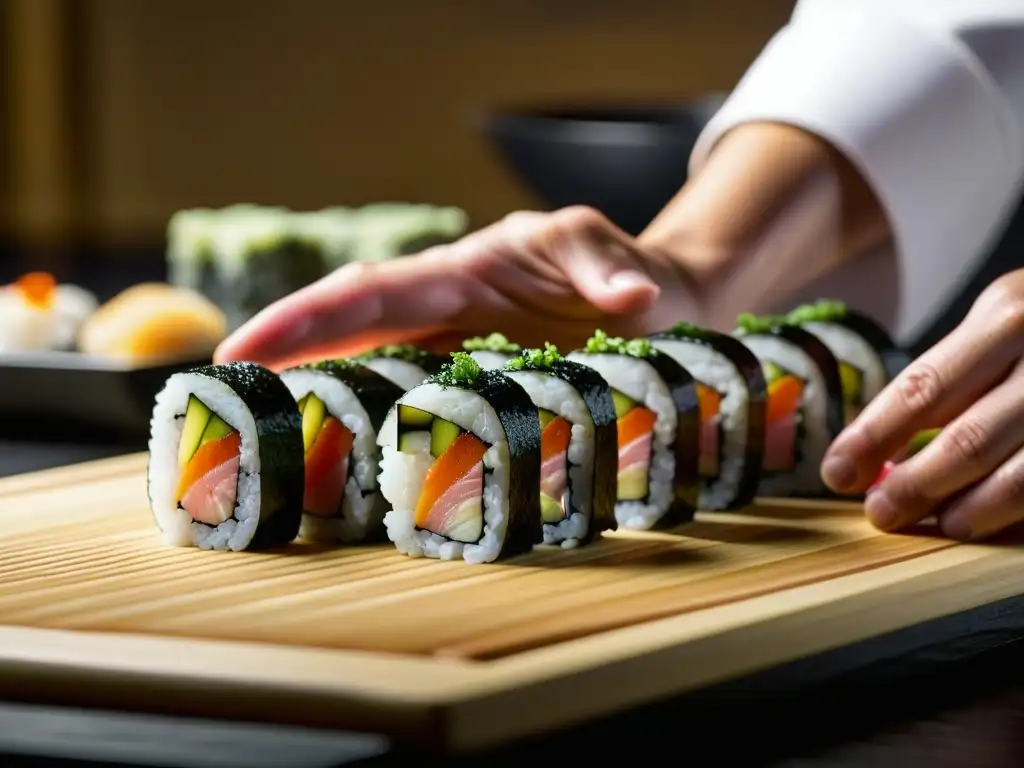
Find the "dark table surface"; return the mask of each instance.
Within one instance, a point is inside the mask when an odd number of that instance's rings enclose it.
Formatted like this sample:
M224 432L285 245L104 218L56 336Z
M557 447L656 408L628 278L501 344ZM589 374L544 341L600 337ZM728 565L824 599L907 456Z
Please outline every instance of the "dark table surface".
M854 649L845 649L676 701L663 703L477 757L468 762L519 764L549 758L554 750L588 759L628 749L675 754L699 765L732 758L749 766L1024 766L1024 642L1024 601L1010 601L966 618L975 630L964 635L964 625L922 627ZM424 756L406 751L379 735L317 731L220 721L213 722L129 713L76 710L32 703L0 701L0 757L3 765L245 766L249 767L423 764ZM90 445L0 440L0 476L120 454L140 449L139 444Z

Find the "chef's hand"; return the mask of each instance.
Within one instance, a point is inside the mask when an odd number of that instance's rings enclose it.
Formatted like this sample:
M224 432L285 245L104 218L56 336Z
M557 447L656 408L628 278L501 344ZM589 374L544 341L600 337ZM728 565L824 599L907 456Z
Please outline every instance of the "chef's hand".
M1024 269L1003 275L984 291L961 324L954 331L906 368L833 443L822 465L823 480L839 493L867 491L884 466L918 430L944 428L925 449L895 466L869 493L866 500L866 516L878 527L889 532L907 527L935 514L945 536L960 540L984 538L1024 519L1024 297Z
M377 263L352 263L268 307L223 342L214 356L217 362L244 359L273 366L281 360L316 356L320 348L334 355L384 343L414 342L437 351L455 350L463 337L500 332L525 345L541 345L545 340L568 349L582 344L598 327L614 335L630 337L662 329L684 318L698 320L690 310L694 305L683 269L663 251L645 247L590 208L574 207L551 213L518 212L453 244L434 247L420 254Z

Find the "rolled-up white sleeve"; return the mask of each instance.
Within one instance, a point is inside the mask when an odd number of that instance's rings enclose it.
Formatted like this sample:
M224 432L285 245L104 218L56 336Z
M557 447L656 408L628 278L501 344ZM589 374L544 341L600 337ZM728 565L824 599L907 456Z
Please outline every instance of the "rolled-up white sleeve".
M991 248L1019 199L1024 177L1024 0L933 0L926 2L803 0L797 6L790 23L775 35L704 130L691 156L690 173L698 172L717 141L730 129L745 122L766 121L792 124L826 139L857 167L874 190L891 222L901 281L895 333L904 338L939 311L968 272Z

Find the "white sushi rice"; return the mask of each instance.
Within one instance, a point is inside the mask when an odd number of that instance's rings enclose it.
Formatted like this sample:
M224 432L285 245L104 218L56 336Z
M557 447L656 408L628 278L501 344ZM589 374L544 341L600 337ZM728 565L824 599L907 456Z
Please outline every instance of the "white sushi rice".
M656 417L649 474L649 491L647 503L632 500L617 502L615 510L617 523L627 529L646 530L654 526L668 511L673 500L673 484L675 472L675 457L673 451L678 421L678 415L669 388L650 364L641 358L617 354L592 354L572 352L567 359L589 366L602 375L610 386L653 411Z
M524 388L536 406L552 412L566 419L572 426L567 458L569 463L568 472L570 483L570 502L574 508L582 511L572 513L569 517L554 525L545 523L543 527L544 544L559 544L564 548L575 548L588 533L592 510L594 475L594 424L588 407L579 392L569 384L556 376L536 371L512 371L504 373Z
M702 479L699 507L706 510L725 509L732 502L744 469L747 446L749 391L744 376L727 356L708 346L685 338L652 340L652 344L684 367L695 379L722 393L720 431L721 435L719 477Z
M510 456L506 437L497 414L484 398L468 390L428 383L409 390L391 410L378 435L378 444L384 449L379 477L380 489L392 508L384 517L387 534L400 553L415 557L424 556L448 560L461 558L472 564L493 562L500 554L507 530L509 511ZM484 466L492 471L486 473L483 494L483 534L476 544L457 543L435 533L415 528L415 510L428 471L433 462L428 436L414 452L398 450L397 404L405 404L425 411L455 424L490 445L483 458Z
M828 395L823 375L814 360L795 344L776 335L743 335L742 340L762 362L770 361L788 370L805 381L802 400L797 417L804 430L803 441L797 447L801 455L792 473L782 475L763 477L758 487L758 495L764 497L781 497L793 494L820 494L825 488L820 473L820 463L831 441L827 420Z
M818 337L830 350L837 359L853 366L863 372L862 389L863 402L867 403L877 397L889 381L881 355L864 337L841 324L812 322L803 325L804 329Z
M179 373L171 376L156 397L151 420L150 459L148 470L148 484L152 511L167 543L173 546L195 546L203 549L244 550L252 539L259 524L261 507L260 455L255 421L248 408L228 385L218 380L192 373ZM188 512L178 507L174 492L179 479L178 452L189 395L195 395L240 435L241 441L239 476L233 517L214 528L194 521Z
M364 361L360 361L363 365L390 380L407 391L423 383L428 376L427 372L418 365L398 358L382 357L377 357Z
M311 392L324 403L329 414L340 420L353 434L353 444L350 456L351 475L348 479L344 491L341 515L333 518L303 514L299 537L309 541L337 541L351 543L363 540L371 528L380 522L385 510L385 504L379 492L363 494L375 490L378 467L376 436L369 417L359 399L349 387L329 374L321 371L295 369L282 372L280 377L297 401Z
M496 370L501 368L516 355L490 350L476 350L469 353L470 357L476 361L480 367L486 370Z

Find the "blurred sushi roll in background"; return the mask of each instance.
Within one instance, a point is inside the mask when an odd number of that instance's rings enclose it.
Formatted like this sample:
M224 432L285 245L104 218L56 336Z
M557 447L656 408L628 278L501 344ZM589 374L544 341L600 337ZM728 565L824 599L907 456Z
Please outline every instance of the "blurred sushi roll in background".
M381 346L364 352L353 359L394 382L404 390L408 390L421 384L429 377L439 373L448 362L445 358L411 344Z
M522 350L520 345L509 341L503 334L493 333L485 337L475 337L467 339L462 342L462 349L466 352L482 367L486 369L500 369L510 360L519 355Z
M295 539L301 524L304 481L302 423L294 398L276 374L253 363L234 363L226 365L201 367L172 375L156 398L152 416L149 447L148 492L153 515L168 544L220 550L260 549L285 545Z
M507 363L501 371L525 390L538 410L541 432L540 504L545 544L556 544L569 548L588 543L600 532L617 528L615 509L617 487L616 480L618 457L615 407L610 386L595 370L564 358L553 345L527 350Z
M378 261L409 254L440 243L455 240L468 230L468 218L460 208L383 202L358 208L332 207L316 211L294 211L283 207L238 204L219 209L191 209L179 211L169 221L167 231L167 261L171 283L201 292L220 307L226 314L232 331L268 305L313 282L345 264L355 261Z
M541 436L537 409L521 386L499 372L485 370L465 353L454 353L452 361L438 374L404 394L390 412L377 437L383 451L379 488L392 507L384 517L388 537L403 555L463 560L470 564L486 563L524 553L543 541L539 492Z
M619 526L640 530L672 527L692 519L699 502L699 406L695 379L687 370L669 356L660 352L646 339L625 340L609 337L598 329L583 349L571 353L567 359L595 369L611 387L616 412L618 457L616 518Z
M378 488L379 454L377 434L392 406L405 390L369 368L348 360L331 360L285 370L279 375L296 400L301 414L305 461L304 514L299 536L308 541L353 543L376 540L383 532L382 523L387 504Z
M79 331L88 318L96 311L98 304L94 294L76 285L58 283L54 276L46 272L32 272L24 275L11 284L0 287L0 353L55 351L66 351L74 348Z
M838 360L843 390L844 420L849 425L870 401L875 398L891 380L887 365L899 355L900 351L886 330L869 317L848 308L842 302L824 300L798 307L787 315L787 322L801 327L818 337L830 350Z
M746 506L752 502L757 492L763 462L765 437L766 386L760 363L755 355L737 338L686 323L679 323L670 330L650 336L652 345L684 367L696 380L701 423L699 472L701 487L699 507L705 510L727 510Z
M844 427L843 395L839 365L835 356L819 338L803 328L788 323L785 317L761 317L745 314L739 317L735 334L760 360L766 383L767 393L764 458L758 496L824 495L826 488L820 476L820 463L829 445Z

